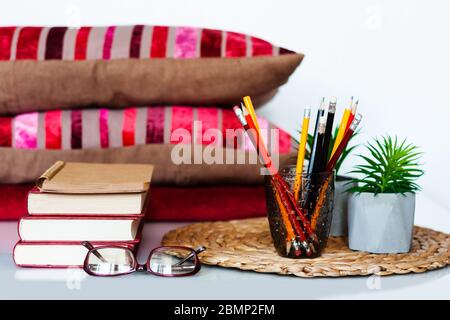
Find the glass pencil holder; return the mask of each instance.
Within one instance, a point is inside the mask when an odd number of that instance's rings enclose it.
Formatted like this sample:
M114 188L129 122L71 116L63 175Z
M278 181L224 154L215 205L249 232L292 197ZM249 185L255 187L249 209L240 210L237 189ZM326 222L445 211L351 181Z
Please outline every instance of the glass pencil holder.
M312 258L320 256L322 251L326 246L330 230L333 210L335 173L333 172L312 173L314 174L303 173L301 177L301 185L298 200L295 202L297 206L297 211L290 204L286 204L291 198L294 202L293 188L296 175L296 170L295 166L288 166L280 169L279 174L290 190L290 195L281 197L271 176L267 176L265 181L267 214L274 246L280 256L291 258Z

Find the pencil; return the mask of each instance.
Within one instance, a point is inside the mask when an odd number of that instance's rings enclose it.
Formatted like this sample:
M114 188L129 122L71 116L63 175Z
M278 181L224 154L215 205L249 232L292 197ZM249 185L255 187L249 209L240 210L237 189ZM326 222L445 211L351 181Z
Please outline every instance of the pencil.
M353 121L355 117L359 101L357 100L353 105L351 109L351 114L349 116L349 120L347 122L346 130L348 130Z
M346 146L351 137L359 124L362 118L362 114L357 114L359 115L356 115L349 128L346 132L341 142L337 148L335 153L330 159L327 165L327 171L330 172L333 170L338 160Z
M274 168L272 161L262 139L260 132L256 128L252 118L248 111L244 108L243 114L248 125L248 129L246 131L250 138L264 166L268 169L270 174L273 175L277 174L278 170Z
M295 239L295 233L294 233L292 225L289 219L289 216L284 205L283 204L277 191L275 187L273 187L273 192L277 203L280 209L281 217L285 226L286 232L286 239L290 241L296 240Z
M305 206L308 211L308 215L311 215L315 204L315 200L319 191L319 187L320 183L318 173L322 171L320 167L323 158L327 156L323 151L323 145L325 133L326 125L326 115L320 116L316 140L315 138L313 147L317 150L315 154L314 158L311 158L311 170L307 173L309 174L308 178L309 182L308 183L309 187L306 191L305 195L302 194L302 198L304 199Z
M309 222L303 214L303 209L299 208L286 182L281 177L278 172L274 167L261 136L260 132L256 128L251 116L246 108L243 110L236 106L237 107L233 108L236 115L249 136L251 141L255 147L260 158L272 177L272 184L275 188L278 194L280 200L287 212L288 212L291 224L296 234L300 239L300 245L304 248L307 255L309 255L315 251L314 244L310 243L306 237L306 235L315 243L317 243L317 237L313 231ZM298 244L295 240L292 244L295 246ZM302 227L300 224L301 220Z
M245 119L245 115L244 117L243 110L237 105L233 107L233 111L234 111L238 119L245 130L248 130L249 128L247 121Z
M297 234L300 239L300 243L303 248L308 256L315 251L314 247L308 240L305 233L307 233L309 239L310 239L315 243L317 238L313 232L311 227L309 223L301 212L294 200L292 194L288 191L286 191L286 185L283 179L278 175L275 177L273 177L273 183L280 192L278 193L280 197L281 201L285 206L290 217L293 226ZM303 228L301 227L299 222L296 217L295 214L299 217L301 222L302 222Z
M321 102L320 106L318 110L314 129L313 140L313 145L310 153L310 157L308 167L308 173L311 173L313 168L313 159L315 158L316 150L317 152L316 147L317 132L319 124L319 120L322 116L324 113L324 107L325 109L324 102L324 97Z
M323 144L322 148L322 152L323 156L322 155L321 161L319 165L319 172L323 172L325 170L328 160L329 149L330 145L333 125L335 113L336 111L336 105L337 101L336 97L332 97L330 101L327 116L325 132Z
M245 96L243 99L245 106L250 114L254 124L257 131L260 132L260 128L258 123L255 111L251 100L250 96Z
M358 114L353 121L350 127L338 148L334 156L330 160L327 165L327 171L330 172L332 171L349 140L351 136L354 132L362 119L362 115ZM313 230L316 230L317 221L320 213L320 209L321 209L325 200L325 194L329 184L332 175L326 180L321 188L320 193L317 200L313 214L311 217L311 226Z
M350 108L346 108L342 117L339 128L338 133L336 137L331 156L334 154L342 139L345 133L347 127L347 123L350 115L351 113L351 109L353 106L353 96L351 99Z
M314 157L315 158L311 158L312 162L312 169L310 173L316 173L321 172L321 165L323 161L322 159L327 157L327 153L323 152L323 146L325 135L327 117L324 115L320 117L319 122L317 133L317 136L314 142L313 146L316 150Z
M298 207L296 202L287 184L281 177L276 169L275 169L265 146L258 132L255 128L250 115L244 109L244 115L250 129L246 131L250 136L254 135L252 141L256 141L255 147L262 158L264 164L277 183L281 200L286 206L288 213L297 214L309 238L314 241L316 238L309 223L303 213ZM291 222L298 235L302 237L302 244L309 255L309 246L305 246L306 240L305 235L301 236L299 232L303 232L297 219L294 217Z
M303 171L304 161L306 151L306 147L308 135L309 124L311 113L311 107L306 107L304 111L303 121L302 123L300 141L297 158L296 170L296 174L294 184L294 196L296 201L298 201L299 192L301 187L301 180Z

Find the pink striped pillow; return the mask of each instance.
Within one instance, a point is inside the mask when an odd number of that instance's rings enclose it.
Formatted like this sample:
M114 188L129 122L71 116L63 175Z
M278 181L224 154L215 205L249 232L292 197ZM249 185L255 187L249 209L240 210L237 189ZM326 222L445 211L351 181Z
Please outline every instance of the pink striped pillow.
M233 153L232 159L239 159L238 153L246 158L255 153L253 146L246 135L242 135L242 139L229 138L241 126L232 110L214 107L162 106L132 107L117 110L104 108L98 109L57 110L27 113L14 116L0 117L0 158L2 162L0 169L0 183L27 183L33 181L47 168L58 160L84 162L152 163L156 166L154 184L177 184L186 185L211 183L215 184L232 183L239 184L262 183L263 179L259 171L259 165L255 162L221 162L209 163L204 158L198 162L178 163L173 160L173 150L179 142L190 150L196 146L202 146L201 153L206 147ZM290 135L259 116L258 119L263 137L272 151L272 156L280 155L280 164L286 164L292 154L293 147Z
M25 112L55 109L65 109L107 105L121 108L131 105L178 104L201 105L231 105L245 95L252 95L256 102L266 100L281 85L285 83L302 60L303 55L275 46L264 40L244 34L203 28L135 25L131 26L85 27L78 28L56 27L0 27L0 114L19 114Z
M206 145L212 144L218 147L230 147L253 152L253 147L249 141L244 139L240 145L236 145L234 141L226 141L226 130L236 130L242 128L232 110L213 107L164 106L153 106L151 107L133 107L117 110L105 109L61 110L27 113L9 117L0 117L0 147L10 147L18 149L78 149L123 147L144 144L175 144L181 141L177 138L182 138L182 143L194 143ZM286 154L293 150L291 137L288 133L272 124L262 117L257 116L265 141L269 139L270 129L278 129L278 137L279 153ZM207 134L210 129L219 130L223 138L215 140Z

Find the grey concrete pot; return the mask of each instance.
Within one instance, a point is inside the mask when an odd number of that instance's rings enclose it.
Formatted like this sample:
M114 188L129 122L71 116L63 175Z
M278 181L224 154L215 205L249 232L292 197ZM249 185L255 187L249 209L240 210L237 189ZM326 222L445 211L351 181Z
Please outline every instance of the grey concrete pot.
M330 233L331 236L348 236L348 201L351 194L344 191L349 188L358 184L354 183L349 183L350 178L341 176L336 176L335 187L334 206L331 226Z
M381 194L375 195L371 193L363 193L359 194L352 194L349 199L348 207L349 211L348 219L349 235L349 245L350 249L375 253L404 253L409 251L411 246L414 221L415 201L415 194L409 193L405 195L397 194Z

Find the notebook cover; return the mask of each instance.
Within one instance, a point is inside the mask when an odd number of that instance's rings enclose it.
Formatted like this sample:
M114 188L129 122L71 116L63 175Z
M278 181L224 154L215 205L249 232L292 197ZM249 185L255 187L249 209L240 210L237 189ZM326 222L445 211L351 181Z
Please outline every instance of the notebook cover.
M29 217L53 217L57 218L66 216L66 217L70 216L77 217L108 217L106 218L113 217L128 217L137 218L144 217L148 207L149 203L150 192L148 190L141 213L131 214L75 214L59 214L61 215L55 214L31 214L27 212ZM45 192L40 191L38 187L34 186L28 193L29 194L36 194L43 193ZM28 195L27 197L27 202L28 200Z
M145 192L149 187L153 171L153 166L144 164L116 164L94 163L84 163L57 161L39 177L36 184L40 191L54 193L120 193L136 193Z
M32 242L18 241L15 245L13 249L13 260L16 266L20 267L33 268L59 268L57 269L63 268L78 267L82 268L84 265L43 265L21 264L17 264L15 257L15 251L17 246L22 245L50 245L48 246L55 245L81 245L81 242L76 241L64 242L58 242L54 241L50 242L41 242L43 241L36 242ZM135 241L129 242L116 242L98 241L94 241L90 242L94 247L107 246L122 246L131 249L136 255L141 239L141 232L138 236Z

